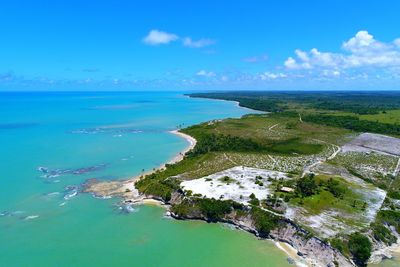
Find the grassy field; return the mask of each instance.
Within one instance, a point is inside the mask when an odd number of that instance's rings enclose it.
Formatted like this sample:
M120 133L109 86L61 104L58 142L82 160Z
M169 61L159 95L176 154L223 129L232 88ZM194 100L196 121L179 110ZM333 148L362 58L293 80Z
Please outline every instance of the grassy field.
M316 178L318 184L322 184L327 182L331 178L338 182L339 186L343 188L343 195L339 197L336 197L329 191L323 186L320 187L317 194L307 197L303 198L297 197L291 199L290 203L303 208L306 209L309 214L318 214L325 210L334 209L342 212L349 213L359 213L362 207L364 200L362 196L356 193L356 189L360 189L357 185L350 183L346 181L340 177L334 176L318 175L314 178Z
M289 172L300 174L305 166L314 160L316 156L326 157L333 152L331 143L338 144L342 143L349 132L347 130L301 122L297 116L286 116L275 114L245 116L240 119L233 119L204 123L181 130L199 140L196 147L201 146L202 142L206 142L210 135L219 137L217 142L222 142L221 147L211 147L215 150L207 150L209 147L205 146L206 150L193 155L188 155L180 162L148 176L137 183L138 189L144 193L159 195L163 197L168 195L177 188L176 184L170 182L169 177L179 177L181 180L199 178L236 166L245 166ZM244 146L244 151L237 150L241 143L257 147L255 151L246 150L248 146ZM233 143L223 141L229 137Z
M328 143L339 144L343 142L346 135L351 132L347 130L304 122L300 122L298 115L292 116L288 116L284 114L266 114L264 115L252 115L246 116L240 119L229 119L222 121L202 124L185 129L182 131L195 137L199 137L203 134L220 134L240 137L247 139L251 139L262 144L271 145L273 152L285 154L299 153L310 154L314 154L320 152L315 144ZM293 152L294 149L298 149L300 151Z
M400 111L399 109L397 110L390 110L383 112L379 112L379 114L367 115L359 115L360 119L372 121L377 121L383 123L395 124L400 125Z

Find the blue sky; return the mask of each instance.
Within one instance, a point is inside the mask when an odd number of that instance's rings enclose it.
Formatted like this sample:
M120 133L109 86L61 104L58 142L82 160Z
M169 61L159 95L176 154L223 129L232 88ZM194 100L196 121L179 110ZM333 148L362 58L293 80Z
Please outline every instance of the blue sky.
M0 9L0 90L319 90L400 89L400 79L400 1L344 1L340 0L320 1L160 1L123 1L119 0L109 1L33 1L3 0Z

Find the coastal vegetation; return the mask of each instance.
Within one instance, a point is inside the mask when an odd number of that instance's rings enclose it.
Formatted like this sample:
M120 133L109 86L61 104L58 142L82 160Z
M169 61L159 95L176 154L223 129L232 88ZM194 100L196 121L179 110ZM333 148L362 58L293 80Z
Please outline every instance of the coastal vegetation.
M348 243L349 250L352 255L354 260L357 265L361 266L365 266L368 260L371 255L372 247L372 245L369 239L365 236L360 233L357 232L350 235Z
M399 165L400 158L395 149L400 143L396 138L377 135L359 135L360 132L372 132L395 136L399 135L399 126L393 118L384 120L385 113L395 114L400 105L399 99L390 94L378 94L375 101L371 101L367 93L352 93L350 98L342 102L340 93L307 93L302 96L295 93L221 93L215 94L197 94L193 97L206 97L238 101L243 106L271 112L272 113L247 115L239 119L216 120L180 129L182 133L192 136L197 140L196 146L184 156L183 160L144 176L136 182L136 187L140 192L171 204L171 211L177 218L203 219L209 222L231 222L246 221L259 236L267 237L294 222L298 228L297 233L304 240L314 237L322 238L343 255L360 266L364 266L372 253L373 243L378 242L389 245L397 241L393 229L400 233L400 208L398 204L400 186ZM382 149L381 142L394 142ZM382 116L374 121L373 116Z
M308 115L301 117L304 121L336 127L350 129L359 132L370 132L400 136L400 124L383 123L378 121L363 120L358 117L354 116L340 116L328 115L316 114L314 115Z
M347 112L361 115L368 114L377 114L384 111L400 109L400 93L395 91L369 92L356 92L346 91L348 92L334 91L329 92L323 91L304 91L300 92L294 91L280 91L276 92L272 91L246 92L235 91L235 92L194 93L189 96L194 97L216 99L221 99L239 102L241 106L257 110L272 112L277 112L285 110L313 109L330 111L328 110Z
M300 92L238 92L216 93L204 93L190 94L191 97L199 97L237 101L240 106L262 111L278 113L280 112L293 113L301 116L303 121L343 128L360 132L372 132L400 136L400 120L398 115L400 114L400 92L394 92Z

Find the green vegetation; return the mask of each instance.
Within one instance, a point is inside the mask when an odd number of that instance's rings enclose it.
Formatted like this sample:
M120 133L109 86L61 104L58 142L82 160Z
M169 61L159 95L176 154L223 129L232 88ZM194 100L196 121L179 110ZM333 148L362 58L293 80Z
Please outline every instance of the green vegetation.
M266 136L265 135L248 137L242 134L248 130L250 134L252 130L260 131L259 126L260 122L267 121L260 116L253 116L255 117L236 120L231 120L227 122L223 122L213 126L203 124L190 127L182 130L185 133L195 137L198 143L192 151L188 153L188 156L196 156L210 152L225 152L268 153L272 153L288 155L299 154L307 155L316 154L322 151L323 147L321 144L317 144L309 143L300 137L291 137L280 140L269 139L261 138ZM220 134L221 130L224 132L228 132L230 134Z
M348 243L349 250L353 257L355 263L359 266L366 266L366 264L371 255L372 247L372 245L369 239L365 236L358 232L351 235L350 235Z
M364 115L360 115L360 119L365 120L374 121L382 123L391 124L395 124L400 125L400 109L396 109L398 110L394 110L382 111L377 114L370 115L372 114Z
M371 230L372 228L374 238L379 241L386 243L388 245L390 245L396 242L397 238L392 234L391 230L384 226L383 224L379 223L375 223L371 224Z
M250 199L249 203L253 206L259 206L260 204L260 202L258 198L256 198L256 197L253 192L249 197L250 197Z
M187 154L187 155L192 157L214 151L234 151L245 152L243 151L251 152L251 151L255 152L259 152L265 149L262 144L260 144L250 139L246 139L238 137L227 135L222 135L210 134L208 135L204 134L196 138L198 143L194 149ZM186 129L185 132L190 132L190 129Z
M394 92L300 92L227 92L223 93L210 93L190 94L191 97L198 97L238 101L241 106L258 110L272 112L282 112L302 115L304 121L348 129L361 132L371 132L394 135L400 135L400 92ZM295 124L290 123L286 125L288 129L295 127Z
M340 210L342 214L353 214L358 213L366 208L366 204L363 199L363 197L355 192L357 186L345 181L343 178L324 175L316 175L310 174L297 180L294 194L284 194L284 200L292 204L301 206L310 214L318 214L322 211L331 209ZM282 184L285 186L291 186L292 181L288 181Z
M395 135L400 135L400 125L395 124L383 123L375 121L365 120L361 120L355 116L336 116L328 115L317 114L313 115L307 115L302 117L303 121L305 121L324 125L342 128L353 130L359 132L371 132L384 134Z
M400 199L400 191L392 191L388 192L388 197L395 199Z
M397 240L391 231L391 227L400 232L400 218L399 203L393 199L400 199L400 176L391 176L398 161L397 157L375 153L343 152L337 154L339 146L349 141L349 137L354 137L354 132L373 132L400 136L400 127L395 116L400 109L400 93L370 93L346 93L345 99L340 92L325 93L317 92L300 94L292 92L267 93L263 92L251 93L235 93L197 94L192 96L214 98L239 101L242 106L272 112L268 114L247 115L239 119L228 119L203 123L180 130L197 139L197 146L185 156L183 160L145 177L136 183L138 191L170 201L172 212L183 218L204 219L210 222L225 221L232 218L251 217L256 229L262 237L267 237L272 229L279 227L283 220L274 214L284 214L294 208L296 224L314 234L320 234L320 238L328 238L331 245L347 257L352 257L358 265L364 266L371 253L371 240L376 240L389 245ZM195 192L187 191L183 192L179 185L183 180L201 178L237 166L243 166L285 172L288 177L277 179L270 177L256 177L252 186L274 192L265 199L258 199L252 192L245 206L230 200L218 200L205 198ZM384 205L385 209L379 210L374 221L372 213L383 196L377 186L388 192ZM244 185L228 176L219 178L222 183ZM358 179L349 174L343 169L371 184L357 183ZM309 226L315 221L319 223L321 229L313 229ZM182 200L175 203L176 193L181 193ZM305 169L316 172L301 177ZM284 185L295 190L281 190ZM205 179L210 185L213 179ZM315 166L316 162L325 162ZM240 196L241 202L246 197Z
M301 178L297 181L296 188L296 193L297 193L302 197L307 197L316 194L318 187L316 183L315 176L314 174L310 174L306 176L302 178Z
M172 205L171 211L183 218L200 218L204 217L209 222L216 222L222 220L228 214L236 210L243 210L244 206L240 204L230 200L219 200L204 198L192 198L190 199L186 199L180 203Z
M334 178L329 178L328 182L326 184L326 189L331 193L337 198L343 198L347 190L347 188L337 180L332 179Z
M347 241L344 240L340 238L331 238L333 239L329 240L330 245L339 251L344 255L345 255L347 258L350 254L348 246Z
M220 180L225 183L228 184L235 182L236 180L229 177L229 176L225 176L220 179Z
M376 222L383 224L389 225L394 227L399 234L400 232L400 211L386 210L380 210L378 213L376 220Z
M386 112L389 110L400 109L400 93L387 91L375 92L353 92L349 91L343 92L338 91L334 92L302 92L286 91L276 92L267 91L257 92L237 92L209 93L202 93L190 94L191 97L196 97L228 100L237 101L241 106L264 111L273 112L277 112L285 110L302 109L308 109L329 110L354 113L357 114L379 114L379 112Z
M207 219L209 221L215 222L222 219L224 215L225 215L231 212L233 207L231 206L233 205L232 201L225 200L225 201L203 198L205 199L198 199L197 202L200 208L200 210Z
M261 237L266 237L269 235L270 231L274 229L279 226L279 221L278 217L270 213L265 211L258 207L253 206L251 210L251 215L253 220L255 224L255 226L258 232Z

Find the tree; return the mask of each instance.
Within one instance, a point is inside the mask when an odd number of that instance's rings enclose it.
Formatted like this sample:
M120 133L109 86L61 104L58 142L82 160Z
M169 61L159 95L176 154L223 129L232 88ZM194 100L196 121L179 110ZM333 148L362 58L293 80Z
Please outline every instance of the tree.
M329 192L330 192L337 198L342 198L346 191L346 188L339 183L340 182L331 178L330 177L327 183L327 186L326 186Z
M303 197L310 196L315 194L318 188L317 184L316 183L314 174L311 173L311 174L299 179L297 182L296 189L297 193L298 193Z
M350 251L353 256L354 262L359 266L366 266L366 264L371 255L372 245L369 239L365 236L358 232L354 233L354 234L350 235L348 244L349 248Z

